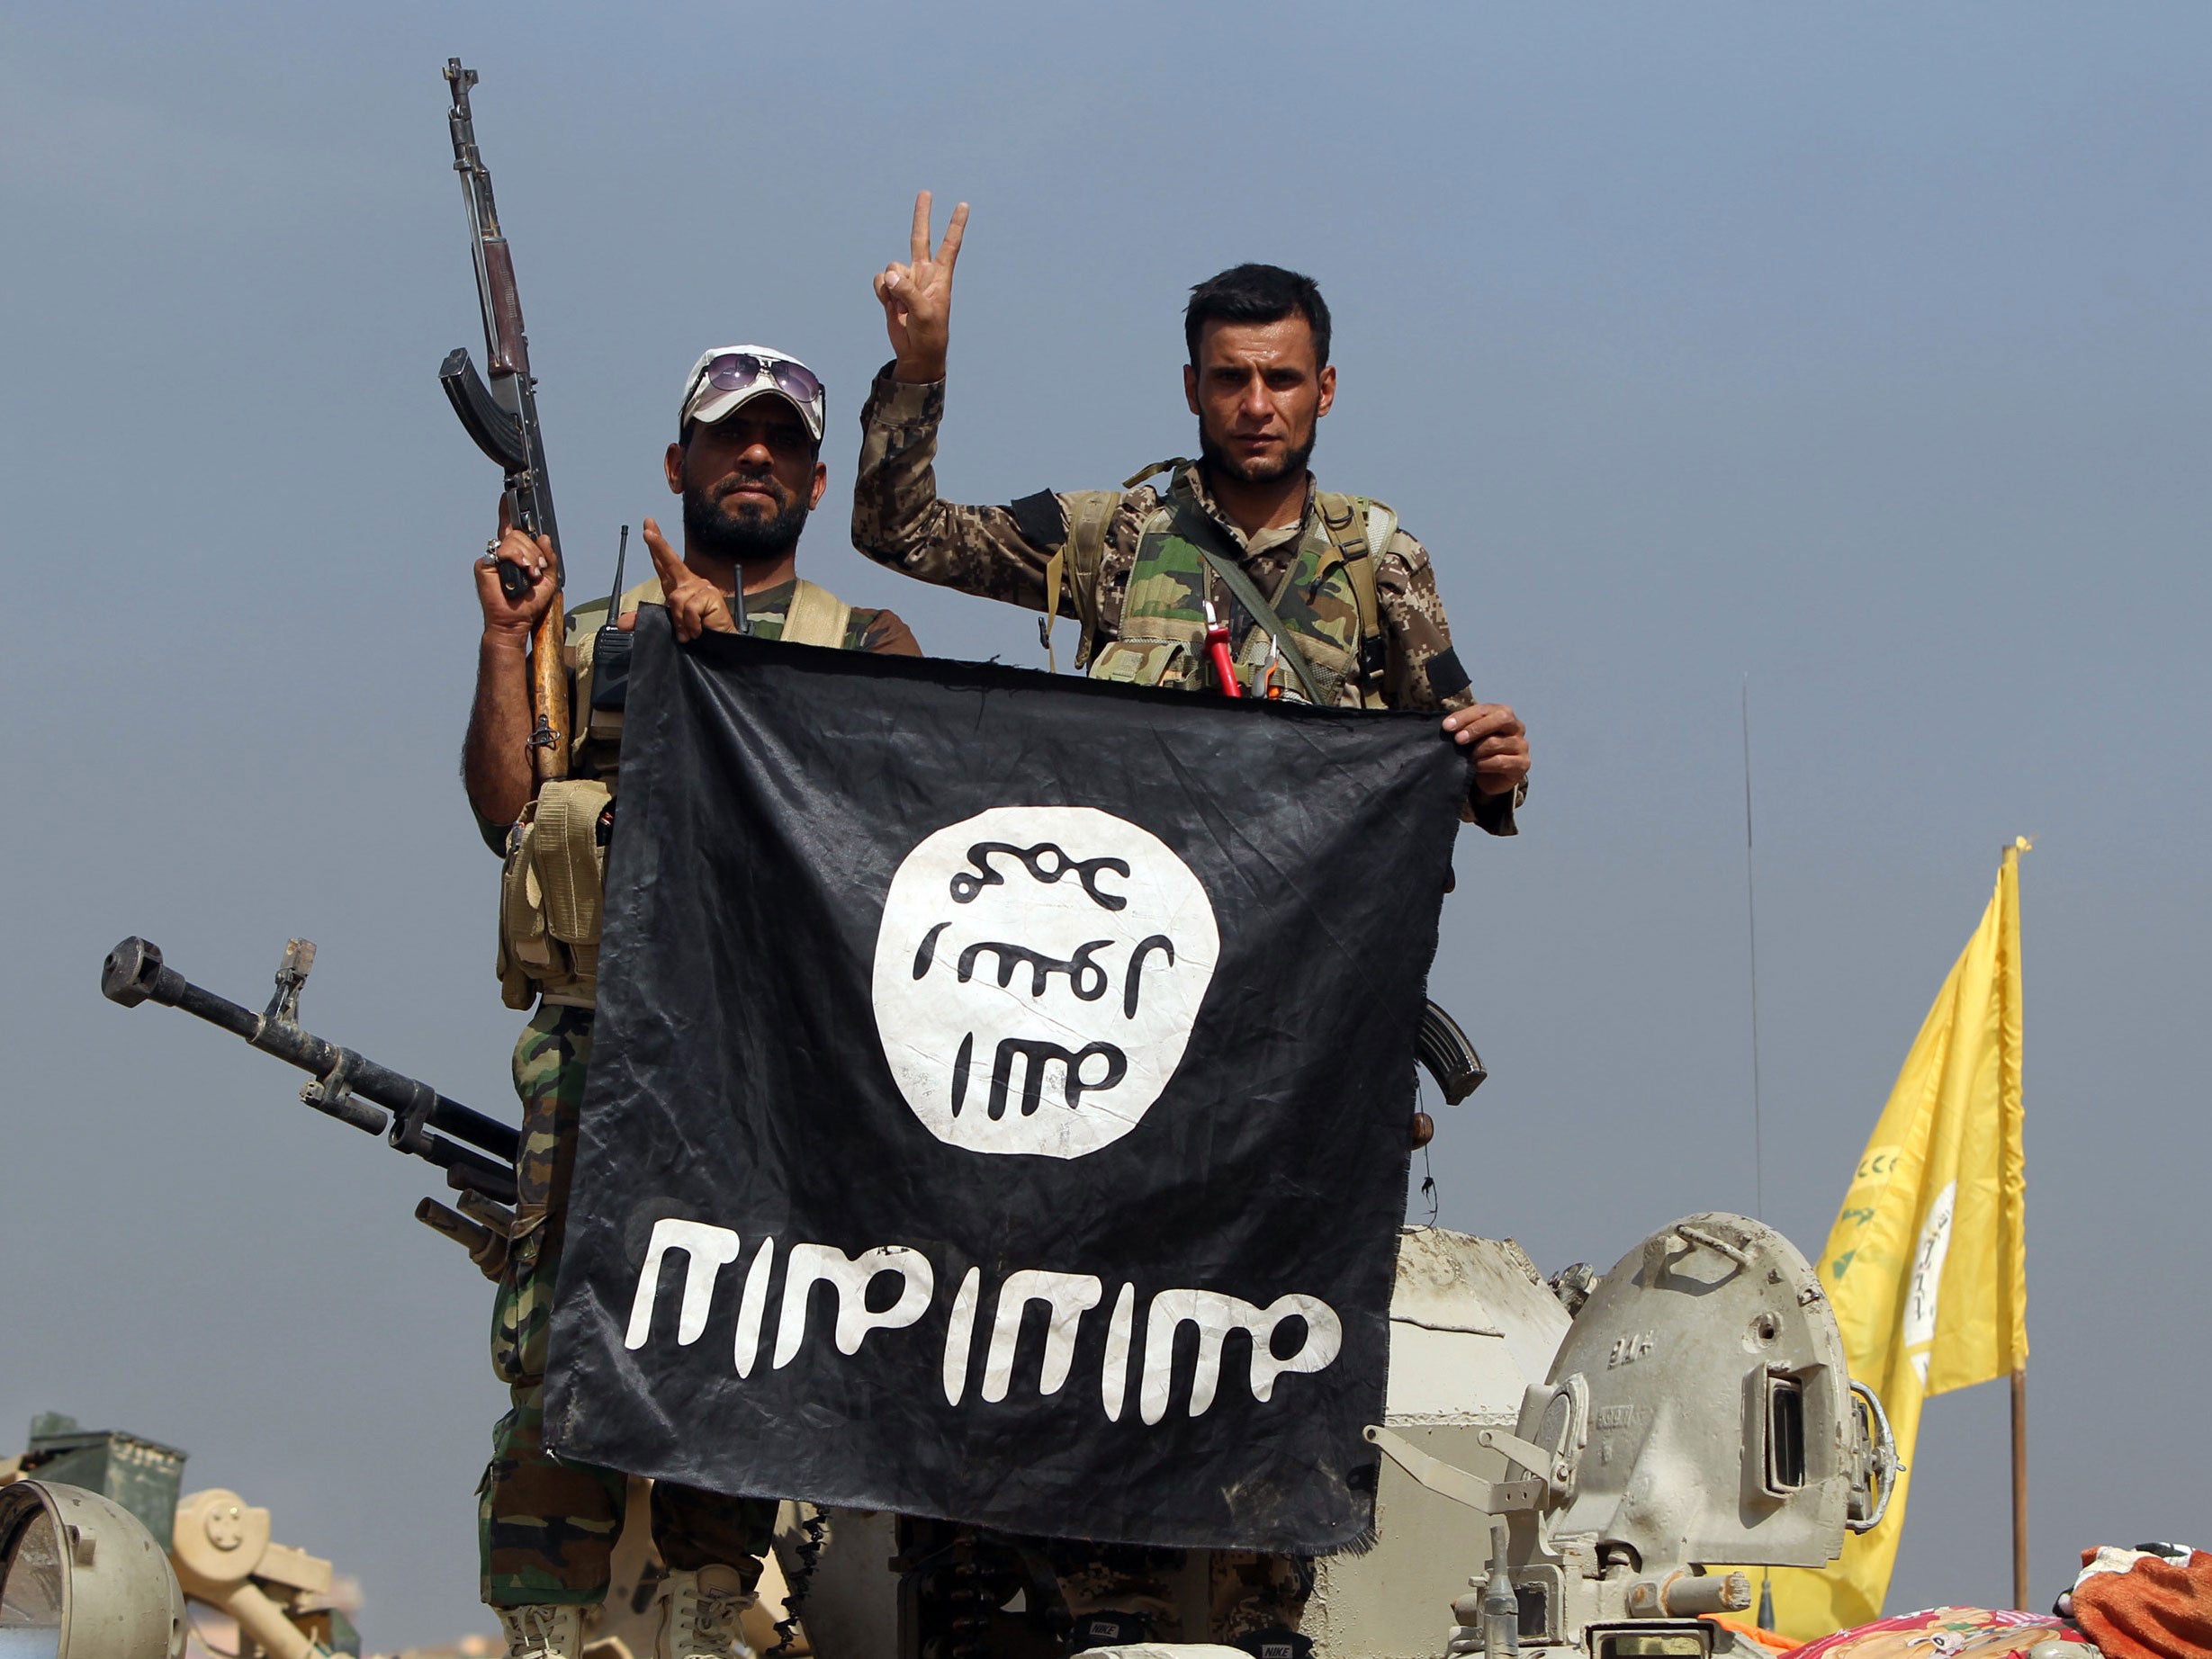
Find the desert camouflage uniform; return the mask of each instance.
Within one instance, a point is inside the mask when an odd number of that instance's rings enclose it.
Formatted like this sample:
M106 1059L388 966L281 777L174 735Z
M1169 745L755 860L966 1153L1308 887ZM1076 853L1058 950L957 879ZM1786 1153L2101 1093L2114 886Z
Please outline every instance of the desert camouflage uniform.
M898 383L887 370L877 377L862 413L863 444L855 487L853 536L856 548L878 561L922 579L1041 612L1047 605L1048 567L1066 539L1075 497L1046 492L1004 507L961 506L939 499L933 470L945 385ZM1142 527L1163 502L1186 505L1218 549L1236 559L1262 593L1279 594L1278 614L1295 633L1356 651L1358 624L1345 584L1290 582L1328 542L1320 494L1310 479L1302 522L1247 536L1218 511L1197 466L1178 463L1165 491L1147 482L1124 491L1110 515L1099 568L1087 585L1071 569L1058 597L1057 614L1076 619L1085 634L1076 659L1084 664L1121 636L1124 611L1202 614L1198 593L1164 595L1130 592ZM1469 677L1456 656L1427 552L1416 539L1399 530L1374 555L1377 597L1387 650L1381 699L1390 708L1449 710L1473 701ZM1510 834L1524 786L1508 796L1470 794L1469 818L1494 834ZM1255 623L1218 588L1215 597L1232 623L1231 648L1242 662L1250 659Z
M540 1003L515 1048L512 1074L522 1106L515 1231L497 1295L491 1337L492 1368L510 1390L511 1407L495 1427L493 1457L478 1488L481 1594L490 1606L595 1605L606 1597L625 1501L625 1477L617 1472L559 1458L547 1452L543 1440L544 1385L548 1334L592 1037L593 1010ZM729 1565L752 1587L771 1538L777 1505L767 1500L731 1497L656 1481L651 1500L654 1539L664 1565L681 1572ZM919 655L912 632L894 613L853 609L845 647L895 654ZM777 639L795 587L787 585L748 596L749 619L758 638ZM580 743L572 769L576 776L613 778L618 742ZM571 615L571 644L601 623L602 602ZM507 831L479 821L488 841L503 849Z

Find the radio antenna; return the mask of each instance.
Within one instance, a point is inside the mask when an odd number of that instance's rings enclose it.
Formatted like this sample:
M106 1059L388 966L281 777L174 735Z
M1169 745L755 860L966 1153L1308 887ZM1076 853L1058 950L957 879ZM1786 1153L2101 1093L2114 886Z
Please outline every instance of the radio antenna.
M1757 955L1756 901L1751 750L1749 693L1749 671L1741 678L1741 724L1745 806L1747 904L1749 949L1751 1073L1753 1085L1755 1178L1755 1217L1764 1220L1763 1170L1763 1116L1761 1091Z

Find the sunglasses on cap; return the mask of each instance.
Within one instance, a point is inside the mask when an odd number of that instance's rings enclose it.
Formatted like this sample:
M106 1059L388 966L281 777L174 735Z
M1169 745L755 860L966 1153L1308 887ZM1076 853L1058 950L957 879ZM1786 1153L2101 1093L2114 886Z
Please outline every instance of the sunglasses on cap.
M749 352L724 353L708 360L697 372L684 403L688 409L701 399L701 394L707 387L722 392L741 392L774 388L810 417L809 426L820 426L825 395L822 381L803 364L786 359L766 359Z

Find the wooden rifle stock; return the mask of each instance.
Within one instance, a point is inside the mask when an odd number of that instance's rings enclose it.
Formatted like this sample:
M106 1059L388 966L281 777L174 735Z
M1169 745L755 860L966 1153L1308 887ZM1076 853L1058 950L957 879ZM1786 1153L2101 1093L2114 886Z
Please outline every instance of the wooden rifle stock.
M534 728L531 738L533 771L539 785L568 776L571 744L571 698L565 656L565 617L562 594L557 587L544 614L532 635L530 670Z

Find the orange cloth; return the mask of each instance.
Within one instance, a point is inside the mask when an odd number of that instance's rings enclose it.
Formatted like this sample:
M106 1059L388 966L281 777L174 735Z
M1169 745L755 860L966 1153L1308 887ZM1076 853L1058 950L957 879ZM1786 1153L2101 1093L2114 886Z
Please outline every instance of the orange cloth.
M1787 1655L1797 1645L1791 1637L1760 1627L1753 1620L1716 1613L1700 1615L1705 1620L1727 1629L1738 1637L1740 1649L1749 1645L1751 1653L1776 1655Z
M2212 1653L2212 1553L2195 1549L2185 1562L2173 1562L2154 1554L2138 1555L2125 1570L2085 1573L2072 1591L2073 1619L2109 1659L2199 1659ZM2088 1548L2082 1553L2085 1569L2097 1565L2100 1551Z

